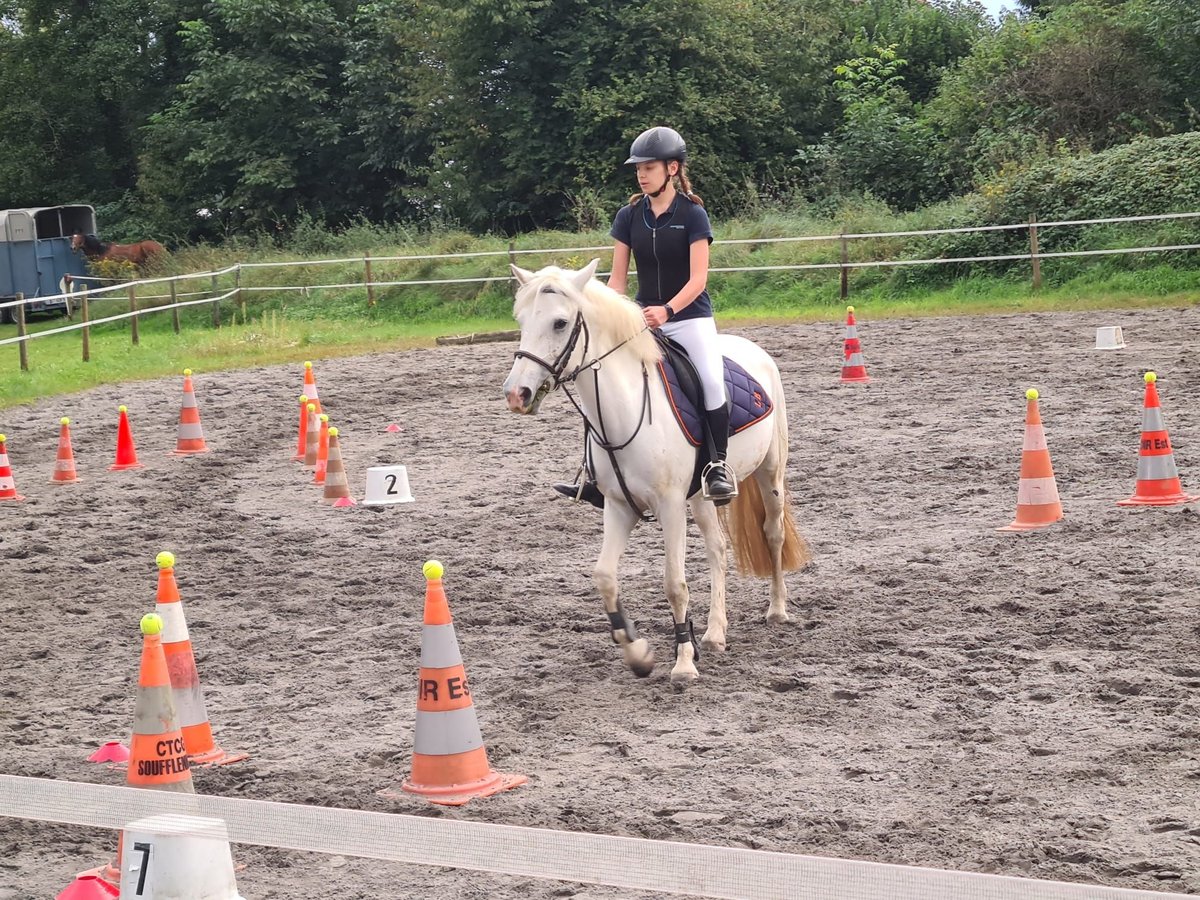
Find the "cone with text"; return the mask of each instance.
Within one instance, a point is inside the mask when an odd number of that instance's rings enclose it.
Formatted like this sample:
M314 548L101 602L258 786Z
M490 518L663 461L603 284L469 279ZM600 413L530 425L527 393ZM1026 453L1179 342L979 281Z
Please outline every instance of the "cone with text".
M444 567L437 560L429 560L422 569L427 580L413 755L411 775L401 786L404 791L420 796L435 804L457 806L476 798L485 797L514 788L529 781L525 775L500 773L491 769L475 713L472 697L442 582Z
M1135 491L1131 497L1116 502L1121 506L1166 506L1193 502L1199 498L1183 491L1173 454L1173 450L1163 417L1156 382L1156 373L1148 372L1144 374L1145 390L1143 415Z

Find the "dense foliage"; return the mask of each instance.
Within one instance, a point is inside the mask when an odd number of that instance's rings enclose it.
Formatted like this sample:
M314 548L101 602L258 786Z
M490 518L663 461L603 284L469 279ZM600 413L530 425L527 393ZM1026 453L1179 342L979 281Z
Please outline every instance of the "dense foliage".
M974 192L998 215L1020 218L1064 204L1063 184L1078 184L1098 213L1195 205L1196 194L1143 185L1133 159L1149 153L1164 174L1193 148L1177 136L1200 126L1200 5L1193 0L1021 0L1022 11L996 24L973 0L225 0L0 0L0 207L83 201L97 206L105 236L219 240L234 234L292 234L304 226L340 229L356 222L453 223L479 233L602 226L631 185L620 164L630 139L650 124L671 123L685 133L693 152L692 183L719 217L755 212L767 203L820 211L866 195L902 211ZM1123 146L1133 153L1093 162L1091 154Z

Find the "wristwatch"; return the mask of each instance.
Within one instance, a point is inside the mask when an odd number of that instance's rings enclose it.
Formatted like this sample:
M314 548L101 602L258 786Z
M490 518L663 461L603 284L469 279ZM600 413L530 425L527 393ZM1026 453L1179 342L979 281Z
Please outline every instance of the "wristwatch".
M675 309L668 304L663 304L666 312L666 321L671 321L677 314Z

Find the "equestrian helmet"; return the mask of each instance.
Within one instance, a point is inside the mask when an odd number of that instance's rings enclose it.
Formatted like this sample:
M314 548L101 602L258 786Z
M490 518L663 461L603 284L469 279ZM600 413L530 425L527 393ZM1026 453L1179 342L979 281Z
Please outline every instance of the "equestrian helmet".
M678 160L683 163L687 157L686 144L682 136L672 128L663 126L655 126L641 133L633 142L630 149L630 155L624 164L629 165L652 161Z

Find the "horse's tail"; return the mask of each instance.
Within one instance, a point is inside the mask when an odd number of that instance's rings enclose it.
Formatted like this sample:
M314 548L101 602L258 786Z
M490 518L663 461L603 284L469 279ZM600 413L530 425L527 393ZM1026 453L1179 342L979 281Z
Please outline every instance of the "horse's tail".
M771 577L774 573L772 556L764 528L766 510L758 479L753 474L739 482L739 492L729 506L731 520L727 529L731 539L739 572L760 577ZM782 516L783 522L782 571L795 571L803 568L811 560L811 551L807 543L799 533L792 514L790 493L787 489L785 476L788 453L788 427L781 382L777 378L774 387L776 399L774 430L771 448L768 452L768 460L773 460L776 468L775 487L783 498Z

